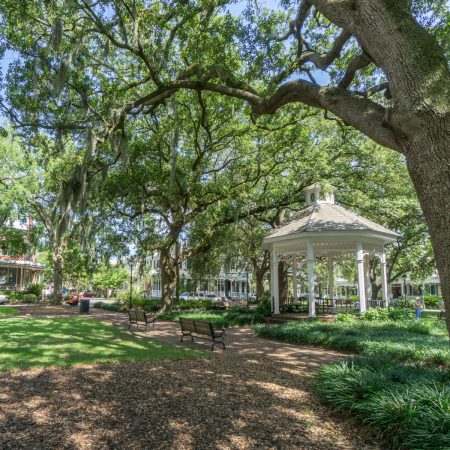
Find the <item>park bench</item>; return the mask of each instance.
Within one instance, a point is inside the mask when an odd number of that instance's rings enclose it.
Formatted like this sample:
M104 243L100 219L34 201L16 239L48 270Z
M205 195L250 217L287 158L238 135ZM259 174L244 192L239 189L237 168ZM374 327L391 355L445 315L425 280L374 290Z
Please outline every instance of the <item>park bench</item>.
M152 324L154 329L156 319L155 316L151 316L146 313L145 311L141 310L136 310L130 309L129 311L128 309L129 323L128 328L129 330L132 324L136 324L137 330L139 326L139 322L145 324L145 329L146 331L148 324Z
M215 330L210 322L202 320L196 320L185 318L180 317L180 322L182 334L181 338L181 342L183 342L184 337L189 336L191 337L191 341L193 342L195 337L212 341L211 350L214 350L214 346L220 343L225 351L225 344L223 341L225 335L225 331L223 328L221 331Z

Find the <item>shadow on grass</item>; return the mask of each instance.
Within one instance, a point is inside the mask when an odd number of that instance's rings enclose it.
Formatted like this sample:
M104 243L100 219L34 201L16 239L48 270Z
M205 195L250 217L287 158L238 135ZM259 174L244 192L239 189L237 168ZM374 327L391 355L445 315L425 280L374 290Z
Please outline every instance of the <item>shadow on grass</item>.
M0 370L13 370L44 366L65 366L77 364L86 364L132 360L186 359L202 357L201 353L188 349L178 348L174 346L145 338L136 337L109 324L88 318L72 317L47 319L40 318L12 319L0 321L0 336L2 347L0 354Z

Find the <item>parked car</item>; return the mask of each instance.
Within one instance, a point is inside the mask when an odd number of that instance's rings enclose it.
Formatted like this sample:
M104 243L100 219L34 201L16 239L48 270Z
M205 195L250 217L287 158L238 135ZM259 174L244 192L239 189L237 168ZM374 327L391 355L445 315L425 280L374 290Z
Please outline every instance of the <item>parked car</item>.
M206 294L205 299L208 300L215 302L222 301L222 298L217 296L218 295L212 294Z
M188 292L183 292L180 296L180 300L186 301L191 299L191 294Z
M93 298L97 297L97 294L95 293L85 292L81 292L78 294L79 298Z

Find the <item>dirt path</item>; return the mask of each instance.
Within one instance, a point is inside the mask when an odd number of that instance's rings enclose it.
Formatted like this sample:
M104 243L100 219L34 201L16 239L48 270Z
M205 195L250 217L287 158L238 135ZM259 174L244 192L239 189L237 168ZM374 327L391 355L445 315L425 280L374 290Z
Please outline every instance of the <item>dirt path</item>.
M186 361L138 362L69 368L37 369L16 373L0 372L0 448L27 449L300 449L369 449L378 448L364 440L356 429L333 414L319 402L311 392L315 368L324 363L342 358L343 354L315 348L295 346L253 337L249 328L227 329L227 351L209 352L210 358ZM178 345L179 327L174 323L158 322L154 330L136 333ZM112 322L120 326L126 323L124 315L99 311L89 317ZM208 350L206 344L182 344Z

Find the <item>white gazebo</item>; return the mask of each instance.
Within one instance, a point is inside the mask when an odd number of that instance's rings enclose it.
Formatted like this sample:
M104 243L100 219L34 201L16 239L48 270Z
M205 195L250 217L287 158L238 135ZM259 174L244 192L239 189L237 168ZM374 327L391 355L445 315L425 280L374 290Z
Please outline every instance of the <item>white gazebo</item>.
M334 262L339 258L356 257L357 265L359 306L360 312L366 311L368 300L371 296L371 288L369 274L369 262L371 258L379 258L381 267L382 298L384 306L388 306L388 290L386 273L385 244L396 240L399 235L391 230L362 217L336 204L334 200L335 189L331 188L326 194L322 192L320 185L315 184L304 189L307 207L296 215L293 219L274 230L263 239L263 248L270 252L271 282L271 295L274 315L280 313L278 269L279 263L283 261L291 266L292 271L294 303L297 299L297 277L299 264L306 263L308 284L309 316L316 317L314 288L315 284L314 263L317 259L327 259L328 267L328 294L334 299Z

